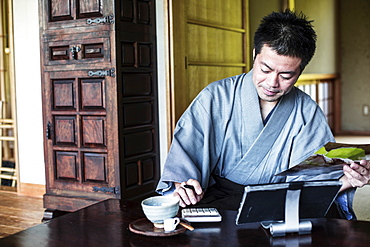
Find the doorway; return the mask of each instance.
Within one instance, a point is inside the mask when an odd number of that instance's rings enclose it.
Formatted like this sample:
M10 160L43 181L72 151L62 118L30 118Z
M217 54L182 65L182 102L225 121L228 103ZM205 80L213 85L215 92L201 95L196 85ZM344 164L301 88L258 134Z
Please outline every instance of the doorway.
M248 9L249 1L245 0L206 0L202 1L192 0L186 0L184 1L172 1L173 20L172 34L173 39L171 52L173 59L173 69L174 81L171 86L173 94L172 98L174 109L171 118L171 125L173 129L177 121L189 104L202 89L211 82L248 71L250 67L249 36Z
M1 0L0 11L1 15L0 22L0 190L17 191L18 180L17 163L17 152L15 110L15 86L14 73L13 42L12 4L12 0Z

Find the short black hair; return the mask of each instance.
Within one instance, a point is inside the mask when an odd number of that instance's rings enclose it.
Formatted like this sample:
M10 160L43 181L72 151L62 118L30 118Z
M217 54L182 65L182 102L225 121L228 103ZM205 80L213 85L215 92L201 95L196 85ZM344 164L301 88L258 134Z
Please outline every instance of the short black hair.
M255 31L254 42L255 56L260 53L263 46L266 45L276 52L277 54L287 56L300 58L302 60L300 67L302 72L303 70L312 58L315 52L316 46L316 34L313 28L312 21L308 21L306 16L302 12L298 14L288 9L281 12L273 12L263 18L256 32Z

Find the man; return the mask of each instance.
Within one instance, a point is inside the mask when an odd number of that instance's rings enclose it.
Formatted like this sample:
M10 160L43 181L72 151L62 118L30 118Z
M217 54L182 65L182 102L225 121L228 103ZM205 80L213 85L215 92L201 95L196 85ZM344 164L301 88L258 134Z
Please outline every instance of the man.
M254 43L254 60L253 69L247 74L243 74L221 80L210 84L197 96L179 120L176 127L173 140L157 190L159 193L166 194L170 193L180 198L180 204L183 208L188 205L211 206L227 209L238 209L244 185L273 183L300 180L340 179L343 183L337 202L341 216L350 219L355 218L351 206L354 191L353 187L361 187L369 181L369 172L370 164L363 160L360 165L354 163L349 166L344 166L343 171L335 172L314 177L280 177L274 175L296 165L307 158L327 143L335 141L322 112L316 103L307 95L294 86L300 75L314 54L316 45L316 35L311 24L303 14L299 15L287 10L279 13L274 12L264 18L255 34ZM193 190L183 185L194 185Z

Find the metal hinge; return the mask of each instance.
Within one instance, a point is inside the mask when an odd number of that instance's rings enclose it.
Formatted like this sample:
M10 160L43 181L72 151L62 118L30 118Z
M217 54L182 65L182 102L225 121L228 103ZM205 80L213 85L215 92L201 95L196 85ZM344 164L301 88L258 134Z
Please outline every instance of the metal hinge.
M46 134L45 132L46 136L46 139L51 139L51 131L52 123L51 125L50 120L47 124L46 129Z
M87 24L97 23L98 24L113 24L114 22L114 15L108 15L110 16L101 17L93 19L87 19Z
M110 193L119 195L120 193L120 188L119 186L111 187L100 187L94 186L93 189L94 192L100 192L98 191L105 193Z
M88 71L88 76L108 76L115 77L115 69L113 68L111 69L106 70L92 71Z

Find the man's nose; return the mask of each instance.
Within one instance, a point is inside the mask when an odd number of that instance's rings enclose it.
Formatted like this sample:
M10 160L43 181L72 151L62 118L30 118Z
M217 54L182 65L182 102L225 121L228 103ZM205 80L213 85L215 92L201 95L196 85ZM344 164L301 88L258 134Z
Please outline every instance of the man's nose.
M278 74L273 73L269 74L269 75L266 81L269 87L276 88L279 86L279 81Z

